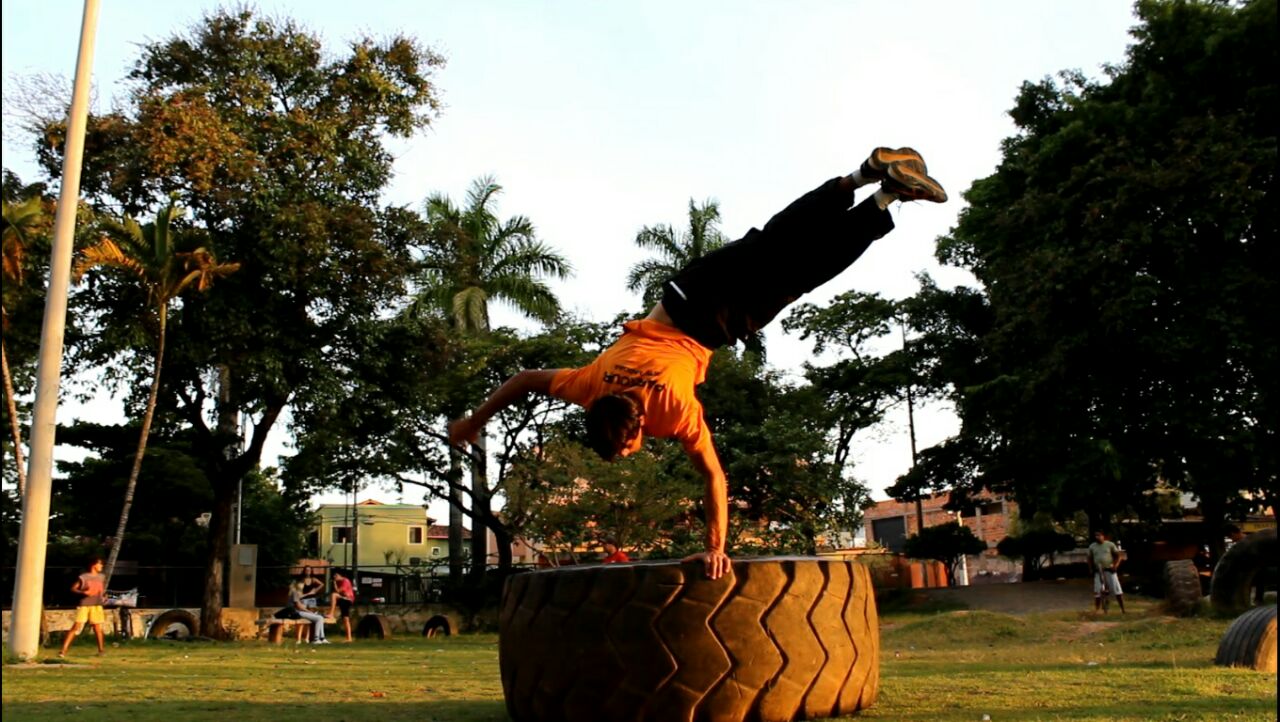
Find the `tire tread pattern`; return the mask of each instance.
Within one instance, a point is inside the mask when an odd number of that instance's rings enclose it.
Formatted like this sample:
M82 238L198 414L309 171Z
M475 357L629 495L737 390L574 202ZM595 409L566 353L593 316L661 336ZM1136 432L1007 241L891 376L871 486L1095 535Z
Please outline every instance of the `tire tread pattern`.
M1277 656L1277 605L1266 605L1253 608L1240 616L1228 627L1220 643L1215 660L1216 666L1245 667L1272 673L1276 672Z
M668 562L564 568L509 577L500 609L500 665L508 713L516 722L585 721L737 722L744 720L775 722L846 715L870 706L876 699L879 680L878 616L867 568L852 562L795 557L734 561L733 573L718 580L706 580L699 565Z

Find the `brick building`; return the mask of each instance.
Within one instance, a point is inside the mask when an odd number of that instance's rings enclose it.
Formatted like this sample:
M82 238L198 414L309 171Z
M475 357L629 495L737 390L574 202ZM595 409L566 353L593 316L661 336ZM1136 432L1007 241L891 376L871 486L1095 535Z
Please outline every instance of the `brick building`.
M916 503L890 500L876 503L864 510L865 535L868 543L874 542L901 554L907 537L919 533ZM998 542L1008 535L1011 520L1017 508L1014 502L995 495L985 495L975 500L975 504L961 511L960 522L971 529L978 538L986 542L991 556ZM922 499L924 527L956 522L957 514L944 508L951 498L948 492Z

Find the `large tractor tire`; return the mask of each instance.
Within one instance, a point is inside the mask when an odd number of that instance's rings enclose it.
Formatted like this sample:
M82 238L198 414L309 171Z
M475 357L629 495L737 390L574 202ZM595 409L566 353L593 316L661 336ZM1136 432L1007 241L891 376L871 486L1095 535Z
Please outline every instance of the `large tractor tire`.
M151 622L146 635L148 639L185 639L196 636L199 630L199 620L191 613L182 609L171 609L160 614Z
M1216 665L1245 667L1265 672L1275 673L1277 669L1277 605L1268 605L1254 608L1237 618L1227 629L1220 644L1215 661Z
M1164 579L1166 606L1171 613L1180 616L1189 616L1197 611L1203 598L1199 571L1191 559L1164 562Z
M1236 614L1251 607L1251 593L1255 579L1266 567L1276 567L1277 543L1276 529L1272 527L1249 535L1229 548L1217 563L1213 573L1210 593L1211 603L1215 610Z
M878 618L868 570L857 563L811 558L770 558L732 562L732 572L717 580L707 579L700 563L663 562L574 567L516 575L506 580L500 617L500 667L508 713L517 722L613 722L617 721L690 722L697 720L777 722L848 715L875 702L879 678Z
M374 638L379 639L391 639L394 633L392 624L386 616L374 613L362 615L356 626L355 636L362 639Z

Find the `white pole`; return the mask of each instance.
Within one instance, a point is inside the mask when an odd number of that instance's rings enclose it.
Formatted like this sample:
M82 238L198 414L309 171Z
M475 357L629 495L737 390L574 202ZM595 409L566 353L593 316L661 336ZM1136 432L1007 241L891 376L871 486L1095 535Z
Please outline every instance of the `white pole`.
M60 196L55 221L49 280L38 361L36 393L31 430L27 490L23 502L22 524L20 530L9 648L14 656L26 660L34 658L38 652L52 480L52 459L55 437L68 289L87 115L98 8L98 0L85 0L72 100L69 113Z

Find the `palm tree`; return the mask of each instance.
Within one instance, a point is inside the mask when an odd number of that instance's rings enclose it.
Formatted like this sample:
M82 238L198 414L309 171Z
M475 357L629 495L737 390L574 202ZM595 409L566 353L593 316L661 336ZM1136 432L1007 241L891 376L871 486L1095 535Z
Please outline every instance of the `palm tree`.
M122 222L105 222L107 234L96 244L84 250L74 269L76 280L95 267L105 267L135 278L147 292L148 306L144 322L154 330L155 355L149 394L142 421L139 441L126 489L124 502L113 544L104 571L105 581L109 582L122 544L158 398L165 347L168 315L171 303L189 288L205 293L216 278L224 277L239 269L240 263L219 263L207 247L201 246L178 252L177 245L192 246L197 237L193 235L179 235L172 226L184 213L173 201L156 215L155 222L142 226L127 215Z
M691 198L689 204L689 227L685 232L677 232L672 226L663 224L643 227L636 236L635 242L639 247L656 251L658 257L644 260L632 266L628 276L628 291L642 292L646 309L661 300L663 284L687 264L723 246L727 240L718 229L720 218L718 202L708 199L700 206Z
M445 194L432 194L424 205L430 232L423 272L413 310L430 309L445 314L460 335L484 335L490 328L489 301L500 301L545 324L554 320L560 312L559 301L543 279L568 277L573 272L569 263L548 245L538 240L531 220L517 215L502 222L496 215L496 197L503 189L491 175L474 180L468 191L465 207L457 207ZM472 472L472 567L474 579L482 578L485 562L485 535L479 523L489 512L489 490L484 468L487 449L484 429L480 430ZM450 535L451 577L456 581L462 572L457 551L461 545L461 498L456 490L450 490ZM453 449L452 469L461 469L457 451Z
M21 202L3 202L3 278L6 289L17 288L23 284L26 251L30 241L30 235L42 223L44 215L42 200L37 194ZM16 396L8 363L7 348L3 338L8 334L10 321L7 308L0 300L0 369L3 375L4 391L14 448L14 456L17 467L18 495L20 504L24 495L26 478L22 447L22 439L16 405Z

